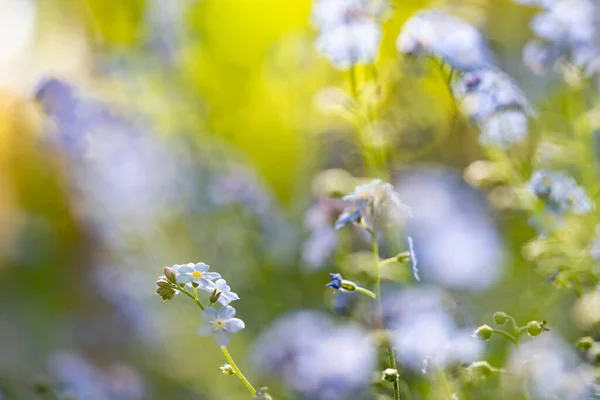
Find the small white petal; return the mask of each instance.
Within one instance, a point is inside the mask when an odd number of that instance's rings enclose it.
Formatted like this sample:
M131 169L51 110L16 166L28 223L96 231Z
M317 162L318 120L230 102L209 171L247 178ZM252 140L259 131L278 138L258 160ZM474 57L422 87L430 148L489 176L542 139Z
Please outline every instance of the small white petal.
M199 326L197 330L197 334L204 337L211 336L212 334L213 329L211 324L208 322L204 322Z
M201 290L208 291L206 292L212 293L216 287L214 283L213 282L203 278L199 278L196 282L199 286L197 287Z
M227 284L225 279L218 279L215 283L216 287L221 291L224 292L228 292L230 291L230 287Z
M181 274L185 274L190 273L194 271L193 264L191 266L188 264L184 265L182 265L178 268L178 272Z
M225 320L227 320L235 316L236 311L233 307L229 306L226 306L221 308L218 312L218 318Z
M238 332L245 328L245 324L241 319L237 318L232 318L228 320L227 320L225 324L225 329L229 332L233 333Z
M212 322L216 320L218 314L216 310L212 308L207 308L206 310L201 313L202 319L206 322Z
M230 333L225 331L214 331L212 335L216 343L220 346L226 346L229 344L230 340Z

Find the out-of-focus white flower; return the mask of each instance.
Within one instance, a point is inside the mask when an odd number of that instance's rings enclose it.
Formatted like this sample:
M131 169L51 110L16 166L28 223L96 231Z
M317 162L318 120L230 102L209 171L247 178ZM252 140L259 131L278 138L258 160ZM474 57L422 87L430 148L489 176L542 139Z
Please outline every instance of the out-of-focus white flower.
M499 112L493 115L481 123L481 131L480 142L484 145L495 145L505 149L526 139L528 132L528 125L527 116L519 111L509 110Z
M405 364L414 369L420 369L424 361L436 367L442 368L453 364L472 361L478 358L484 349L481 342L471 336L473 330L469 328L459 328L452 319L443 305L442 294L433 288L426 289L411 289L389 295L383 298L383 310L388 329L392 330L393 344L399 358Z
M482 36L476 28L456 17L440 11L421 11L407 20L404 25L396 43L397 50L404 54L417 56L422 55L435 56L440 58L454 68L464 71L480 68L490 63L489 52Z
M587 214L594 209L594 204L591 199L587 196L585 189L577 184L575 180L571 177L562 172L542 170L534 171L529 183L530 191L545 202L549 210L557 214L561 215L568 211L574 214L579 215Z
M212 308L208 308L201 313L204 322L198 328L197 333L201 336L213 336L216 343L220 346L228 346L230 339L230 334L238 332L245 328L244 322L238 318L234 318L236 311L232 306L224 306L218 310L218 311Z
M370 385L370 380L375 367L376 355L375 346L366 331L356 325L336 325L330 318L315 312L305 311L284 316L262 334L255 347L255 361L260 370L280 376L286 384L307 398L322 400L341 400L355 397Z
M350 203L339 216L334 228L339 229L348 224L360 221L368 228L373 230L375 225L381 220L384 224L398 224L402 222L405 217L410 215L410 210L400 199L400 197L392 185L379 179L375 179L369 183L357 186L352 194L343 197L343 200Z
M319 52L331 60L335 67L342 69L347 69L354 65L361 63L368 64L374 62L378 54L382 34L382 30L379 22L389 6L387 1L374 1L364 0L360 1L348 0L314 0L311 20L318 29L319 34L316 40L316 47Z
M503 268L503 247L502 242L484 198L454 174L441 170L416 172L400 181L397 187L403 199L412 211L412 217L406 221L408 235L414 239L414 250L418 259L422 279L438 283L444 286L477 291L487 288L493 284L500 278Z
M587 389L587 385L578 369L580 363L579 358L571 346L555 335L550 332L519 346L519 353L514 353L508 365L513 374L505 374L504 378L507 380L507 385L514 385L515 376L527 380L527 387L531 396L535 399L543 399L558 398L568 400L578 400L583 399Z

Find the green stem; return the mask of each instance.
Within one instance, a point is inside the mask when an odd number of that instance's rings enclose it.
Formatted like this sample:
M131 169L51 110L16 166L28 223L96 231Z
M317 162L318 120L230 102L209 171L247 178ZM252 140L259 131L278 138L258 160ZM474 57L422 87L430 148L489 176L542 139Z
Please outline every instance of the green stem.
M374 299L378 298L377 297L376 294L369 290L365 288L358 286L357 285L355 290L360 293L364 294Z
M242 381L248 390L253 396L256 395L256 390L246 378L237 366L225 346L221 346L221 350L227 360L228 363L230 364L238 378Z
M502 330L492 329L493 332L499 334L509 340L516 345L518 342L515 336L512 335Z
M178 284L175 284L174 287L177 290L194 300L197 305L203 310L207 309L197 297L197 292L195 287L194 290L194 295L190 294L185 288Z
M375 269L375 292L378 303L381 308L381 301L380 266L379 252L377 240L375 232L371 230L369 230L371 237L371 245L374 259Z
M392 347L390 345L388 348L388 355L391 368L397 371L397 366L395 358ZM396 400L400 400L400 387L399 376L394 383L394 399Z
M392 258L385 259L379 262L379 268L380 268L386 265L394 263L398 263L398 261L396 257L392 257Z

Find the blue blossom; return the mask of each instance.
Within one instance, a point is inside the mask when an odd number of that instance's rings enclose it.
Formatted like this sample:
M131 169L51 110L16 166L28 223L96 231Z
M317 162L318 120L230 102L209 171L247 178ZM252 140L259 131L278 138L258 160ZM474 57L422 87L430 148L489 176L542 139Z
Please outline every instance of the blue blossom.
M529 183L530 191L545 202L549 210L556 214L561 215L569 211L577 215L587 214L594 209L594 204L591 199L587 196L585 189L577 184L575 180L571 177L562 172L542 170L534 171Z
M279 319L260 336L255 346L255 363L260 370L275 375L304 398L319 400L339 400L359 397L370 386L372 374L376 364L376 348L368 333L360 327L352 324L336 325L328 316L312 311L303 311L289 314Z
M378 54L382 34L382 30L378 20L383 16L388 6L387 1L372 1L366 0L362 1L348 0L314 0L311 16L312 23L319 29L319 34L316 40L316 49L330 60L336 68L345 69L360 63L370 64L375 60Z
M524 140L528 133L528 117L535 114L524 94L510 76L501 71L491 68L486 68L465 73L456 81L453 91L460 102L464 113L477 123L481 129L480 142L484 145L495 145L505 149Z
M238 332L245 328L244 322L238 318L234 318L236 311L232 306L225 306L220 308L218 312L212 308L208 308L201 313L204 322L198 328L197 333L201 336L213 336L216 343L220 346L228 346L230 339L230 334Z
M234 301L239 300L239 296L235 293L231 292L231 288L227 284L225 279L217 279L214 284L214 288L216 288L220 293L219 297L217 301L224 306L225 306ZM208 287L204 290L211 292L215 289L211 290Z
M337 290L341 289L342 283L342 278L341 274L337 273L330 273L331 281L330 283L326 284L326 287L330 287Z
M443 12L426 10L419 12L407 20L403 26L400 34L397 39L396 44L398 51L404 54L415 56L425 55L438 57L454 68L463 71L467 71L480 68L490 63L489 52L483 37L476 28L458 18Z
M419 171L405 177L397 185L398 191L412 212L412 218L406 219L406 229L413 242L413 254L418 258L420 278L426 281L432 281L449 288L478 291L490 287L502 276L504 248L500 235L484 197L450 171L432 169L427 171Z
M214 284L210 281L221 278L220 274L213 272L209 272L210 267L206 264L201 262L199 263L188 263L184 265L176 265L172 268L175 273L177 282L184 285L188 284L189 285L194 284L202 290L214 289Z

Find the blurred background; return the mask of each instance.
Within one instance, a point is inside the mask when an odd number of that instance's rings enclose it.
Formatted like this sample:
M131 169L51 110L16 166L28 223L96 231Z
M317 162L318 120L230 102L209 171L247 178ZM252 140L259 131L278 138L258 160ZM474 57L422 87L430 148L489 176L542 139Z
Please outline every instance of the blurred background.
M164 304L155 293L155 281L166 265L203 261L222 274L241 299L235 305L247 328L235 336L229 349L250 379L268 386L276 399L306 398L256 366L257 339L275 320L296 310L314 310L343 321L346 301L324 288L330 272L341 272L369 284L368 242L354 231L334 232L331 227L341 209L334 197L351 192L364 176L372 178L363 163L354 125L340 117L340 89L349 90L348 72L337 70L314 49L315 29L309 24L312 1L178 0L0 0L0 399L34 399L36 383L42 380L78 399L248 399L244 386L219 371L223 356L210 338L200 338L194 333L201 320L196 305L179 298ZM373 144L387 152L386 179L397 187L403 200L427 218L413 231L418 253L432 236L438 249L423 253L422 285L442 287L455 319L466 327L488 323L494 311L512 312L518 320L543 319L568 343L595 329L572 312L584 290L549 282L550 270L540 271L521 249L537 235L526 211L511 206L505 187L472 184L488 155L477 140L477 130L458 112L444 75L434 63L415 64L398 53L394 42L405 20L422 8L440 8L473 24L483 32L496 64L513 77L541 115L534 137L550 130L571 151L564 159L585 163L589 143L573 144L570 128L574 90L555 76L536 76L522 61L523 47L533 36L528 23L537 10L510 1L496 0L396 1L383 26L383 39L376 63L381 100L377 108ZM384 290L416 284L410 268L398 267L385 272ZM597 220L593 214L565 236L580 243L592 238ZM510 355L507 343L493 340L485 350L488 361L501 365ZM428 398L421 374L406 375L415 399ZM589 163L586 184L593 199L596 169ZM471 398L517 398L488 389ZM526 160L534 158L533 145L523 146L517 155ZM371 80L370 69L357 67L359 81ZM403 249L404 243L384 247L385 257ZM586 310L598 314L598 296ZM526 161L522 171L531 172Z

